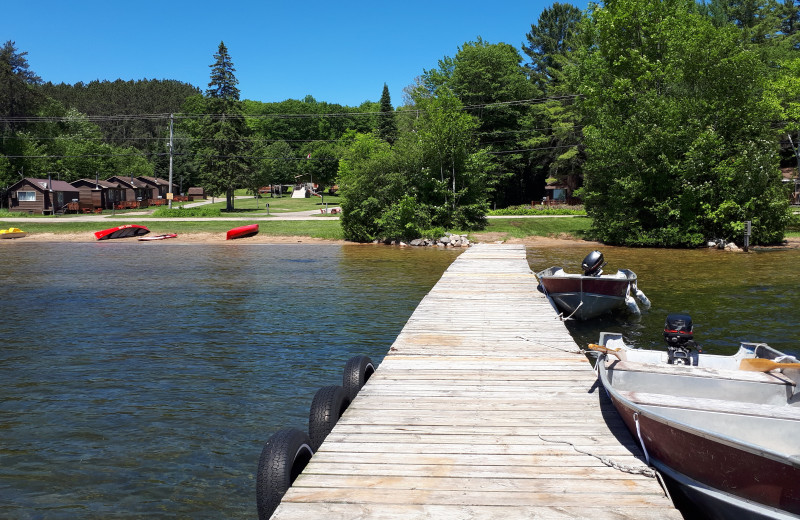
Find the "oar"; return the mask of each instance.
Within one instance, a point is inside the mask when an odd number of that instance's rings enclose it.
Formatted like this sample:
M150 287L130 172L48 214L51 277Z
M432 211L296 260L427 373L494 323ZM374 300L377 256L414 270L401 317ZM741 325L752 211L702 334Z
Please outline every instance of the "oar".
M800 369L800 363L781 363L766 359L758 358L746 358L741 360L739 370L749 371L766 372L780 368L787 369Z
M588 349L613 355L620 359L619 353L621 349L617 348L611 348L604 346L596 344L588 344Z

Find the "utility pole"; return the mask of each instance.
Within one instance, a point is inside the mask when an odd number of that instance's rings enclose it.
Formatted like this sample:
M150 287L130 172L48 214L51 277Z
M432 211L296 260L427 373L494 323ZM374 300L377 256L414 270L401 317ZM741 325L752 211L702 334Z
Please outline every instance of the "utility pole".
M800 172L800 149L797 148L793 142L790 134L787 134L787 137L793 150L795 153L797 165L796 172ZM798 195L798 177L796 176L794 181L793 198L792 202L795 203Z
M170 113L169 136L169 188L168 205L169 209L172 209L172 201L174 196L173 191L173 123L174 115Z

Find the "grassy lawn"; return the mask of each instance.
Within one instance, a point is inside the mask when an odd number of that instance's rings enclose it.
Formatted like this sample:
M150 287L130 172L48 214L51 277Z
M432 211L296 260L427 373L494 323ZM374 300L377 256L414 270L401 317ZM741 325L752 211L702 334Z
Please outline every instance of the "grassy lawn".
M257 199L252 196L242 199L235 199L234 204L235 211L258 211L266 213L266 204L269 204L270 213L291 212L306 211L317 210L324 207L323 200L319 197L314 196L307 198L292 198L289 194L282 197L270 197L268 196ZM327 203L329 208L339 205L339 197L336 195L324 195L324 203ZM224 211L225 207L225 198L221 199L215 199L215 202L207 207L217 207Z
M489 219L487 228L482 232L487 233L505 233L510 238L524 238L528 236L540 236L544 237L569 235L576 238L583 238L591 224L591 220L587 217L521 219L507 218Z

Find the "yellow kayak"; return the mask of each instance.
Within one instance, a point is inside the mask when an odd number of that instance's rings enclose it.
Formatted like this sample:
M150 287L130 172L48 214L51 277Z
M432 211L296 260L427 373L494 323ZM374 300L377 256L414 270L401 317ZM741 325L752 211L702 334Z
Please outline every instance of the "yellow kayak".
M18 228L12 228L6 229L0 229L0 239L4 239L21 238L27 236L28 233L23 231Z

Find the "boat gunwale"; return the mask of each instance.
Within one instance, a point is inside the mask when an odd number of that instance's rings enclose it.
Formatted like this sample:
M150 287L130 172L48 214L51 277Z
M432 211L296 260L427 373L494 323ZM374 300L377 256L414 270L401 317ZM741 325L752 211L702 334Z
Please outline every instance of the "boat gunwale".
M637 403L626 398L609 382L605 362L608 358L605 353L600 353L596 362L597 373L602 384L612 401L617 400L637 413L652 420L711 441L718 442L730 447L758 456L762 456L771 460L800 469L800 458L790 456L776 452L764 447L745 444L741 441L723 434L714 433L709 430L701 429L683 422L669 418L652 410L645 409Z
M625 274L625 278L610 274L594 276L577 273L569 273L563 270L562 266L551 266L551 267L535 273L536 277L540 279L540 281L546 278L559 279L578 279L582 278L607 282L624 282L629 283L637 281L637 275L632 271L628 269L618 269L616 273L621 273ZM560 268L565 274L555 275L551 273Z

